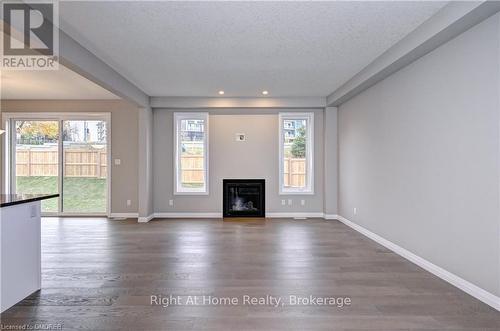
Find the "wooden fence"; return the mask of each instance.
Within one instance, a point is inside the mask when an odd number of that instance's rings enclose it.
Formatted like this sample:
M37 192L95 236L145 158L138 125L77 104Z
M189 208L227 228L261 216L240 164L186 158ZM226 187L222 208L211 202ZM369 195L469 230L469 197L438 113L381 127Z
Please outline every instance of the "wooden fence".
M288 187L302 187L306 185L306 163L304 158L285 158L284 163L284 185ZM181 176L182 183L194 185L203 183L203 156L193 155L195 156L181 156L181 167L182 171Z
M306 184L306 158L284 158L284 187L304 187Z
M107 172L107 152L103 150L77 149L64 149L64 158L65 162L64 174L68 177L83 177L106 178ZM52 149L48 150L38 149L20 149L16 151L16 172L17 176L58 176L58 151ZM284 158L284 185L290 187L303 187L306 183L306 164L305 159L291 158ZM181 157L182 183L195 185L204 183L203 172L203 157L198 155L188 156Z
M107 154L106 150L76 149L64 149L64 175L67 177L83 177L106 178L107 174ZM16 151L16 176L58 176L58 151L53 149L48 150L40 149L20 149Z
M203 175L204 175L203 168L204 167L203 156L195 155L191 155L187 156L181 156L181 179L182 183L194 185L199 184L203 184L204 180Z

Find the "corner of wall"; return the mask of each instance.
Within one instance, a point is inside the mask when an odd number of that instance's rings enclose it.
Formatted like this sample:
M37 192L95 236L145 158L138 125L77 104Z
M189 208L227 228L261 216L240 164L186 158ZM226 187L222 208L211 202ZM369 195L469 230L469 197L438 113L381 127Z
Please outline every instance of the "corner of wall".
M138 159L139 157L138 172L138 204L139 222L147 222L153 217L153 173L152 150L153 114L151 107L149 107L139 109L139 116L138 120L139 130Z
M338 111L337 107L326 107L324 110L324 184L324 215L334 215L338 214L338 130L337 126L338 118Z
M498 144L497 163L497 172L498 176L497 181L499 186L498 191L499 202L498 229L498 267L497 265L498 275L500 275L500 92L499 91L497 100L498 127L498 135L497 140ZM500 59L500 13L496 13L495 17L497 25L497 59ZM497 86L496 90L500 91L500 60L497 60ZM496 295L500 297L500 277L498 277L497 291Z

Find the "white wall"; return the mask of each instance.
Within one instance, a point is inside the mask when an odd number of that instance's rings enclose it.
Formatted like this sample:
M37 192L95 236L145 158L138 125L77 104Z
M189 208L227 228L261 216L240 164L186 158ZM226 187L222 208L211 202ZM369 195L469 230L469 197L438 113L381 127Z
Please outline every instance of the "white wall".
M246 109L232 109L210 110L209 123L209 144L210 194L206 196L173 196L173 111L164 109L154 109L154 120L153 158L154 170L154 212L222 212L222 178L266 178L266 208L268 212L323 212L323 169L324 165L323 152L323 110L315 110L315 195L287 195L279 196L278 191L278 156L279 152L278 145L278 110ZM247 142L235 142L235 133L246 133ZM281 206L281 199L292 199L293 206ZM168 201L174 199L174 206L169 206ZM299 204L303 198L306 202L305 207ZM298 111L285 109L280 111ZM308 109L300 111L314 111Z
M445 269L496 295L500 294L499 149L500 71L500 17L498 13L345 103L339 106L339 213L346 218ZM353 214L353 207L357 207L357 215Z

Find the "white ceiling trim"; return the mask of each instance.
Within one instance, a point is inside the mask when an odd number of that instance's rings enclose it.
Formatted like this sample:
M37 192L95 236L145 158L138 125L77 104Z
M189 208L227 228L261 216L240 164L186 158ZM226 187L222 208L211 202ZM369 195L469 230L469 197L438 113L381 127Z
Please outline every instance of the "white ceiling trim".
M421 57L494 14L500 11L500 1L485 1L481 2L452 2L446 6L424 23L392 47L385 52L327 97L327 106L337 106L343 103Z

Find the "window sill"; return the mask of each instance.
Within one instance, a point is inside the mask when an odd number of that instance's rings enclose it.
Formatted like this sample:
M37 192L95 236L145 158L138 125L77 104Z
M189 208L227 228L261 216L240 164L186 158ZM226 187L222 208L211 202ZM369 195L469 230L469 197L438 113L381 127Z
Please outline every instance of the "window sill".
M315 195L315 192L313 191L281 191L280 190L279 195Z
M173 194L176 196L185 195L209 195L209 192L174 192Z

